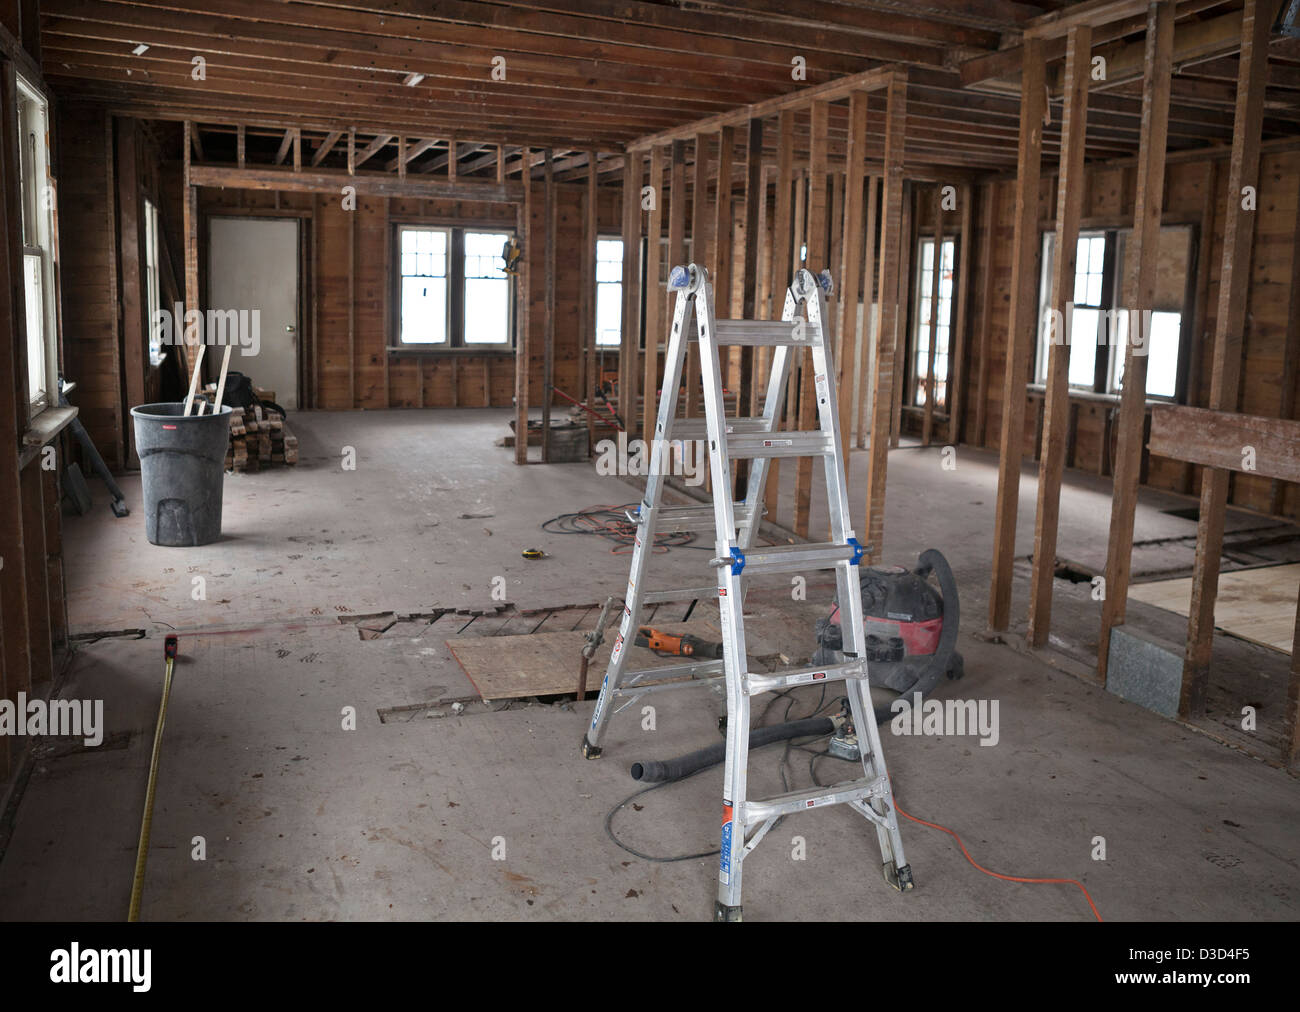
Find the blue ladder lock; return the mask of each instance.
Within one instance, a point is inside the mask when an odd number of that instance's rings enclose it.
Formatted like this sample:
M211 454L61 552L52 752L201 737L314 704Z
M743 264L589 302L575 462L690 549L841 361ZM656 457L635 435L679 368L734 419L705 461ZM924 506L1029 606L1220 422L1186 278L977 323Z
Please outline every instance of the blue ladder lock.
M846 543L854 549L854 554L850 560L850 564L855 566L859 565L864 553L864 549L856 538L848 538Z
M731 557L735 560L731 567L732 574L737 576L741 574L745 565L745 557L738 547L732 547L730 550Z

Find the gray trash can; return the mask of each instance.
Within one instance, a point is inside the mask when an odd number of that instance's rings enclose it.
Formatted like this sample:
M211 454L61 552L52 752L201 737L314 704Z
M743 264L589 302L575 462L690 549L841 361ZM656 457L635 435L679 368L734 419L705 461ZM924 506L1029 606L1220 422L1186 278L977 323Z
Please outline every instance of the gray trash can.
M159 546L198 546L216 541L220 537L225 457L229 440L231 407L223 406L220 413L184 416L184 402L148 404L132 408L136 446L140 460L147 541Z

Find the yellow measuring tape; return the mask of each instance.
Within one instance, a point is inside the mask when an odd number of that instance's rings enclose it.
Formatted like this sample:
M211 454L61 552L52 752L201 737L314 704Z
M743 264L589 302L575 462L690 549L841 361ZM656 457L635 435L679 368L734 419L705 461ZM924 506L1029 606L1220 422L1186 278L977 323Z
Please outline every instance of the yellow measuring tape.
M162 697L157 721L149 772L146 796L135 866L128 922L138 922L139 913L151 832L151 824L161 746L177 651L177 636L167 636L165 640L166 669Z

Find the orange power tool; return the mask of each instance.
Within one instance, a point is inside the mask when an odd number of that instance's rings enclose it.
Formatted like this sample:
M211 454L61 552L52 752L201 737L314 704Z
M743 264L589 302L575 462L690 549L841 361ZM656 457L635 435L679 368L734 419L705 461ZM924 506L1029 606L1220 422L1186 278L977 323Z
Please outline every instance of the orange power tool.
M676 635L642 625L634 639L634 645L646 647L658 653L671 656L697 657L722 659L722 643L708 641L689 634Z

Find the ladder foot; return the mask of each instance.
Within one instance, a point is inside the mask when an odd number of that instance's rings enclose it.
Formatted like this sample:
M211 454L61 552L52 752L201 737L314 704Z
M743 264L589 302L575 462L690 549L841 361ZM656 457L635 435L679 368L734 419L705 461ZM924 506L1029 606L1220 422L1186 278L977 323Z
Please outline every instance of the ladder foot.
M733 906L725 905L721 901L715 901L714 922L740 922L743 920L742 915L742 907L739 905Z
M603 750L601 747L593 745L588 741L586 734L584 734L582 742L581 751L582 756L590 761L599 758L602 754Z
M884 877L887 883L901 892L911 891L914 887L914 882L909 864L896 869L892 861L883 866Z

